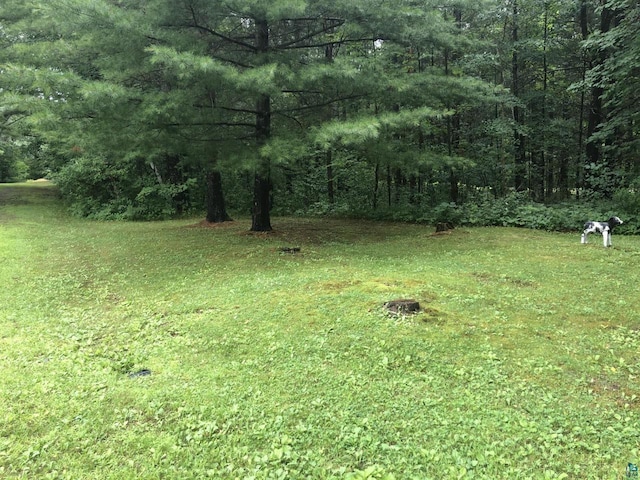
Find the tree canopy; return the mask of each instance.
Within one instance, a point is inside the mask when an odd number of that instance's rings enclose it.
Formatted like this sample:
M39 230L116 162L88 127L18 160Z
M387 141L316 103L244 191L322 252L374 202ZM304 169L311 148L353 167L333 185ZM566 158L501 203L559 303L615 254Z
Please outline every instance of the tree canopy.
M575 194L602 199L635 185L639 173L634 153L638 150L639 6L631 0L577 0L569 2L534 0L432 2L428 0L279 1L129 0L6 0L0 8L0 182L45 175L55 179L75 213L100 218L161 218L185 211L206 209L209 222L229 220L228 210L252 213L252 231L271 230L270 212L352 212L424 209L445 203L462 204L524 191L537 201L564 200Z

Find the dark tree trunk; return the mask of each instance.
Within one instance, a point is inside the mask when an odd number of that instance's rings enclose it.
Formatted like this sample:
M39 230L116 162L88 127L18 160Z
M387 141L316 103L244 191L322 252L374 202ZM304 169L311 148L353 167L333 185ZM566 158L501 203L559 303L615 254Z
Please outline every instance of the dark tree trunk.
M594 139L593 136L601 129L602 125L606 118L605 106L603 100L604 88L599 85L594 85L591 90L591 99L588 118L585 151L587 164L599 165L602 161L602 139ZM600 21L600 32L607 33L610 29L615 18L614 12L606 6L602 7ZM608 53L605 49L600 49L596 56L591 68L601 65L606 61ZM603 191L606 196L612 192Z
M335 183L333 165L333 153L330 148L326 153L326 173L327 197L329 204L335 204ZM330 64L333 63L334 57L334 43L330 43L325 46L325 61ZM328 112L328 118L331 119L338 116L335 106L330 106Z
M447 145L449 157L452 157L459 150L460 138L460 114L456 113L455 115L447 118ZM459 182L458 173L455 167L449 167L449 202L458 203L459 199Z
M166 154L164 158L164 168L162 169L164 173L164 178L155 164L151 161L151 167L156 176L158 183L167 183L173 185L179 185L185 181L184 174L180 167L180 156L178 155ZM189 198L186 191L182 191L173 196L173 203L176 213L184 213L186 207L188 206Z
M558 174L558 181L557 179L559 198L563 200L569 198L569 159L567 155L562 155L560 160Z
M589 110L586 149L587 162L598 164L601 159L600 141L590 137L598 131L605 118L604 104L603 101L604 88L597 85L591 89L591 102ZM614 13L606 6L602 8L601 14L600 31L606 33L610 30L612 22L614 19ZM595 63L592 68L597 65L601 65L606 61L607 53L601 49L596 58Z
M460 147L461 127L461 114L456 112L453 116L447 117L447 138L446 140L448 152L450 159L459 154ZM459 173L455 166L450 166L448 170L449 180L449 201L455 203L459 203ZM445 75L449 75L449 62L458 60L459 55L456 51L445 50ZM462 31L462 10L457 6L453 11L454 18L458 33ZM459 105L449 105L449 108L459 111Z
M206 179L207 183L206 198L207 211L206 218L207 221L213 223L219 223L232 220L227 213L223 194L221 176L220 171L215 170L208 173Z
M262 159L255 172L251 231L272 231L270 220L270 195L271 191L270 170L270 163L268 159ZM261 95L258 99L256 105L256 142L258 147L264 145L270 136L271 126L271 98L267 95ZM268 22L265 20L256 20L256 28L255 37L257 54L264 54L268 52L269 46L269 33Z
M514 161L515 165L514 172L514 186L517 191L523 191L527 188L526 181L526 160L525 137L521 132L521 128L524 124L524 112L520 106L516 105L513 108L513 118L515 126L514 133ZM519 74L520 74L520 62L518 54L518 50L519 32L518 34L519 10L517 0L513 0L513 20L512 39L513 43L512 66L512 91L515 97L520 97L521 94Z
M578 127L578 150L580 153L579 161L576 162L576 176L577 196L579 199L580 191L584 186L584 173L582 152L585 151L584 146L584 122L586 99L586 88L581 88ZM587 0L581 0L581 7L579 11L582 40L587 40L589 34L588 23L588 9ZM584 84L586 77L586 73L589 67L587 55L584 53L582 68L582 83Z
M450 202L454 203L458 203L459 197L459 182L458 177L454 168L450 167L449 170L449 196Z
M549 27L548 24L548 1L544 0L543 5L544 10L543 15L543 77L542 96L538 106L540 109L541 126L538 138L536 151L532 156L532 185L534 197L537 201L544 201L553 193L553 167L552 163L546 154L547 146L546 130L547 126L547 98L549 71L548 64L547 51Z
M604 117L603 114L603 106L602 97L604 90L602 87L596 86L591 89L591 99L588 117L587 132L586 136L587 138L585 149L587 163L599 164L601 153L598 141L594 141L592 135L596 132Z
M545 180L544 176L545 170L545 160L544 151L538 150L531 153L531 158L530 181L532 198L536 201L544 201L545 195L545 191L544 184Z
M396 167L394 172L395 180L394 179L395 186L395 204L398 205L400 204L402 196L402 192L406 183L406 179L401 169Z
M419 181L417 175L411 175L408 180L409 190L409 203L413 205L419 204L419 198L417 190Z
M588 23L588 0L581 0L580 9L580 24L582 39L585 40L587 39L589 34Z
M252 216L252 222L251 231L260 232L271 231L272 229L270 221L270 203L271 183L268 175L260 174L256 173L254 181L254 194Z

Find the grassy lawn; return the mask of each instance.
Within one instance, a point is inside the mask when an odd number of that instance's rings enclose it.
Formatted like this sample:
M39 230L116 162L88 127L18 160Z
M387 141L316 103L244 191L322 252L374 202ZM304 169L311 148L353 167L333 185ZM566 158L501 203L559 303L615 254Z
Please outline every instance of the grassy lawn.
M640 464L640 237L613 236L614 247L606 250L594 235L590 245L580 245L580 233L557 234L521 229L457 229L441 236L424 226L339 220L275 218L273 234L249 234L249 219L209 228L195 220L137 223L92 222L67 217L49 184L0 185L0 478L128 479L248 478L503 479L527 478L624 479L627 463ZM382 303L397 298L415 298L423 308L415 317L395 317L385 314ZM278 252L283 246L301 246L297 255ZM151 375L129 375L147 369Z

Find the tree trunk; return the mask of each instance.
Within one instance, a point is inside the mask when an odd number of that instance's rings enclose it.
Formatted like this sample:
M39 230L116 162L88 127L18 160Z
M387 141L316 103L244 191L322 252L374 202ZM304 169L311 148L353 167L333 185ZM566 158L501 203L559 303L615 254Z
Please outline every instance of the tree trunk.
M535 198L539 201L544 201L552 195L554 187L553 167L551 159L547 157L546 153L547 149L547 137L546 132L548 120L547 117L547 101L549 70L547 54L548 47L549 25L548 12L549 8L548 1L543 2L544 13L543 11L543 81L542 96L540 104L541 114L541 127L537 160L534 164L536 172L534 187L534 192Z
M458 113L450 117L447 117L447 142L448 154L450 158L459 150L460 136L460 114ZM451 166L448 168L449 172L449 201L453 203L458 203L459 199L459 182L458 173L455 167Z
M515 165L514 172L514 186L517 191L523 191L527 188L526 181L526 160L525 137L520 129L524 124L524 113L519 105L514 105L513 110L513 118L515 126L514 131L514 161ZM521 96L519 73L520 62L518 54L518 44L519 38L518 30L519 12L517 0L513 0L513 18L512 39L513 43L512 66L512 92L517 99Z
M270 169L270 163L268 159L261 159L255 173L251 231L272 231L270 220L270 194L271 190ZM256 105L256 141L258 148L266 143L270 136L271 126L271 100L270 96L262 94L258 99ZM265 20L256 20L256 28L255 37L257 54L265 54L269 48L269 33L268 22Z
M569 159L567 155L562 155L559 161L558 179L557 182L558 187L559 199L565 200L569 197L570 193L569 188Z
M584 174L582 153L585 151L584 146L584 120L586 104L586 90L583 85L581 89L578 125L578 151L581 155L576 163L576 176L577 198L580 198L581 189L584 188ZM587 0L581 0L580 17L580 21L582 40L587 40L589 34L588 25L588 17ZM581 77L582 84L584 85L586 77L586 73L589 68L587 54L583 52L583 57Z
M327 196L329 204L333 205L335 202L335 182L333 166L333 153L330 148L326 153L326 174ZM325 59L328 64L332 64L334 59L334 43L330 43L325 46ZM336 106L329 106L328 113L328 118L332 119L337 117Z
M409 188L409 202L411 205L415 205L419 204L419 198L417 190L418 190L418 184L419 180L416 175L410 175L408 182Z
M395 189L395 204L400 205L405 184L406 184L406 179L403 173L401 168L397 167L394 169L394 173L395 181L394 179Z
M460 105L457 104L453 105L448 105L448 107L453 109L457 112L453 116L447 117L447 141L448 156L451 158L459 153L460 148L461 126L461 116L458 110ZM455 166L450 166L448 170L449 178L449 201L455 203L459 203L459 179L458 172ZM446 49L445 54L445 75L449 75L449 62L457 60L459 56L456 52L450 52ZM454 8L453 12L458 34L460 34L462 27L462 10L459 8Z
M250 231L259 232L271 231L272 229L270 221L270 202L271 182L268 175L256 173L254 180L254 193L252 215L252 225Z
M593 134L597 132L605 118L605 114L603 100L604 88L598 85L594 85L591 90L591 100L588 118L587 137L585 151L588 162L598 164L601 158L602 153L600 147L601 141L591 138ZM601 12L600 32L606 33L610 30L612 21L614 18L614 14L608 7L604 6ZM601 48L594 61L595 65L591 65L591 69L606 62L607 53Z
M270 220L270 195L271 191L270 168L270 163L268 159L262 159L255 172L254 179L254 188L251 231L272 231ZM264 144L269 137L270 129L270 96L263 95L258 101L257 106L257 111L256 132L258 145Z
M214 170L207 174L206 183L207 181L206 198L207 211L206 218L207 221L213 223L219 223L232 220L227 213L223 194L221 176L220 171Z
M166 172L165 181L175 185L183 183L185 180L184 175L180 167L180 155L172 155L166 154ZM177 193L174 197L173 202L177 213L182 214L188 204L188 199L187 190Z
M585 148L586 159L588 163L599 164L601 153L599 146L599 142L594 140L592 136L597 130L603 119L603 109L602 96L604 92L603 88L595 85L591 90L591 99L588 117L587 132L586 136L587 138Z
M452 166L449 169L449 196L450 202L454 203L458 203L459 199L459 181L455 170Z

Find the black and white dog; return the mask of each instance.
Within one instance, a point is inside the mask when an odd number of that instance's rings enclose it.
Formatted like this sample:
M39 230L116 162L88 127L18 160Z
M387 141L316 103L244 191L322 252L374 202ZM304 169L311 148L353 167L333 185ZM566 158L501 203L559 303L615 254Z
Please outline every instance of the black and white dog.
M590 221L585 223L583 232L581 238L581 243L584 244L588 243L588 234L593 233L599 233L603 235L603 241L604 247L608 247L612 245L611 240L612 231L617 225L621 225L623 222L619 217L613 216L607 222Z

